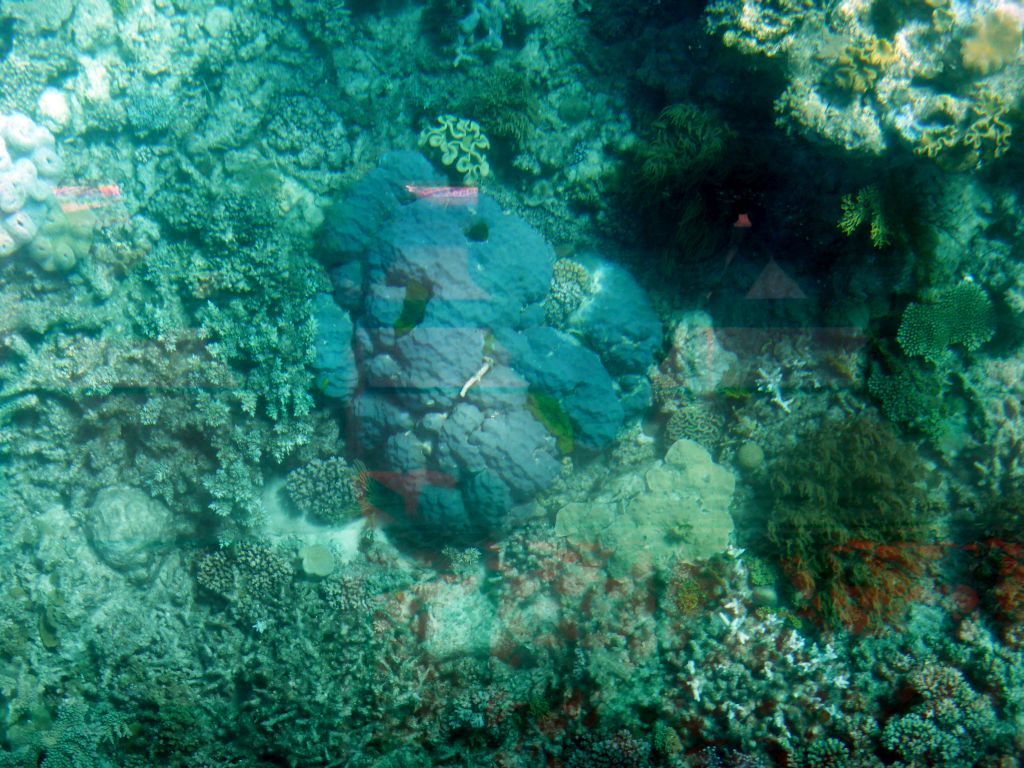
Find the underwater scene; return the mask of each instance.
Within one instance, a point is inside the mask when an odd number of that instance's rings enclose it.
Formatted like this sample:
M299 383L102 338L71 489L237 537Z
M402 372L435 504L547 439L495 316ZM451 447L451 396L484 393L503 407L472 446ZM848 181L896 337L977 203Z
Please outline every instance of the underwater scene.
M1024 768L1024 0L0 0L0 768Z

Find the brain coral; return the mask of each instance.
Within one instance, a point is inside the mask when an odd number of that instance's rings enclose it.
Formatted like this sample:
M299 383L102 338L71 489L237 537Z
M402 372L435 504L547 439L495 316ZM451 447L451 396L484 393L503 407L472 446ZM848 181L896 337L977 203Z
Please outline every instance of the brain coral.
M174 539L172 515L166 506L137 489L126 486L113 486L100 491L86 514L85 527L90 544L101 561L133 581L144 582L152 579Z

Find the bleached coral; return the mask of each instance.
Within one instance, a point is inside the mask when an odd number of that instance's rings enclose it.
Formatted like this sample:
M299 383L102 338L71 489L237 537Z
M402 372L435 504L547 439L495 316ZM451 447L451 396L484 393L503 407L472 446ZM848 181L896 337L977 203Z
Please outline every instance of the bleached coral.
M972 29L973 34L963 42L961 49L962 61L966 69L986 75L1006 65L1016 57L1021 47L1021 21L1019 12L1008 6L998 7L978 20Z
M1016 2L981 2L972 7L936 1L923 8L891 3L881 8L882 0L848 0L830 5L781 0L718 0L708 7L706 18L709 31L722 33L723 43L744 51L778 59L788 84L776 103L780 123L813 138L820 138L848 149L880 154L898 140L949 168L964 169L986 164L1006 153L1011 132L1004 116L1018 105L1024 81L1024 63L1020 54L1024 7Z
M46 129L22 114L14 113L9 115L0 115L0 214L3 218L0 228L0 258L10 256L31 243L47 219L55 183L63 170L63 164L55 149L54 136Z

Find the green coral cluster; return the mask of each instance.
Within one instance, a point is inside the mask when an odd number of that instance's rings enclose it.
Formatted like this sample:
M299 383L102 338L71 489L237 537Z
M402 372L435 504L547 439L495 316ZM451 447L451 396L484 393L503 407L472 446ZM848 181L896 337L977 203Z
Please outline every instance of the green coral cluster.
M535 88L527 71L502 64L478 73L470 73L471 81L458 89L456 108L465 111L471 110L478 120L488 126L488 133L495 138L506 138L520 147L524 145L532 127L538 120L540 110Z
M1005 735L1005 727L1000 724L990 698L973 690L959 669L927 661L911 671L904 682L917 697L909 712L900 713L888 720L882 732L882 743L910 765L958 766L975 764L975 758Z
M910 361L899 361L892 364L890 373L874 372L868 380L868 388L871 395L878 400L882 413L893 423L936 439L942 436L947 429L954 403L947 401L946 394L949 388L949 379L945 372Z
M467 184L475 184L490 174L490 167L484 153L490 148L490 143L476 121L447 114L438 117L436 126L424 129L420 134L419 145L440 150L442 164L446 166L454 166Z
M583 301L592 291L592 277L586 268L578 262L571 259L559 259L554 263L549 293L543 304L548 324L563 329L567 326L570 317L579 307Z
M657 188L675 190L692 187L723 161L733 134L715 113L694 104L678 103L666 107L652 124L652 132L649 140L640 144L638 150L639 171L643 182Z
M819 739L803 749L798 757L797 764L800 768L846 768L850 761L850 752L846 745L838 739L829 737Z
M935 303L929 304L912 303L905 309L897 337L898 342L907 355L922 357L929 362L936 363L942 362L951 346L958 345L969 351L974 351L991 338L994 332L995 315L992 303L984 289L973 281L966 280L944 292Z
M972 280L965 280L940 294L937 300L929 304L911 303L905 309L896 339L903 355L893 350L889 356L887 372L873 371L868 383L870 393L879 401L882 411L892 422L922 433L934 440L956 438L955 429L966 403L956 391L955 382L962 378L954 346L971 353L991 339L995 331L995 310L985 290Z
M288 473L286 484L287 494L299 510L324 522L343 525L359 515L362 510L362 500L365 494L365 471L359 466L350 464L340 457L316 459Z
M906 606L897 602L893 587L906 585L916 576L902 563L877 561L868 551L876 544L898 542L901 548L930 541L934 512L918 482L925 470L912 446L901 441L889 425L873 417L862 416L838 423L826 423L801 438L796 447L770 466L770 483L774 499L765 527L766 555L773 556L789 576L801 607L814 613L828 625L863 629L898 620Z
M848 236L853 235L864 223L868 223L871 241L875 248L883 248L891 242L892 237L890 227L885 214L882 196L877 186L870 185L860 189L856 195L845 195L841 200L842 214L838 223L839 229Z

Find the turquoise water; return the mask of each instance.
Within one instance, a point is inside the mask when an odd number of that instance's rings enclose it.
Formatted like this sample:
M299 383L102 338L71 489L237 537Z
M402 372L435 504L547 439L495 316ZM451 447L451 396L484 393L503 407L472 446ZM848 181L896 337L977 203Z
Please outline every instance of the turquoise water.
M1022 4L1003 2L563 0L158 0L4 0L0 19L0 766L648 768L709 766L1019 768L1024 750L1024 281L1021 206Z

